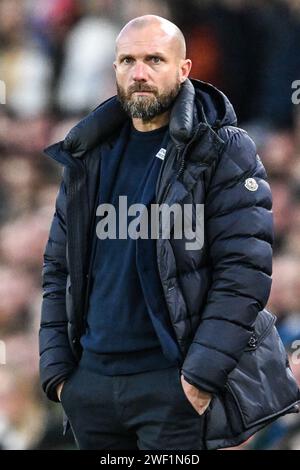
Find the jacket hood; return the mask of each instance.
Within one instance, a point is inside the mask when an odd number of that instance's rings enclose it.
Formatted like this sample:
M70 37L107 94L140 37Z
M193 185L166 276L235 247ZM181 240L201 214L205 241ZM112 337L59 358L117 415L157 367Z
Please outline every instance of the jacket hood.
M214 130L227 125L236 125L237 121L235 112L232 105L227 97L218 89L209 83L194 79L187 79L183 84L176 98L171 111L169 126L170 136L177 146L185 143L191 139L195 128L200 122L204 122ZM62 148L70 153L75 157L82 157L85 153L104 141L108 139L129 119L126 113L124 112L116 95L102 103L90 113L80 121L70 130L62 143Z
M208 124L212 127L220 128L221 127L230 125L235 126L237 125L237 118L232 104L224 93L209 83L198 80L190 79L195 89L197 99L201 101Z

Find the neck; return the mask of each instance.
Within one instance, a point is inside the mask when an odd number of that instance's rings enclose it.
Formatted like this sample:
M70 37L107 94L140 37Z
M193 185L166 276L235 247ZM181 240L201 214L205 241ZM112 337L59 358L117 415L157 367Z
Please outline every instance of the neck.
M169 122L170 113L171 112L167 111L166 112L160 115L156 116L150 121L145 121L141 119L137 118L132 118L132 122L135 129L142 132L145 132L154 130L164 126L165 125Z

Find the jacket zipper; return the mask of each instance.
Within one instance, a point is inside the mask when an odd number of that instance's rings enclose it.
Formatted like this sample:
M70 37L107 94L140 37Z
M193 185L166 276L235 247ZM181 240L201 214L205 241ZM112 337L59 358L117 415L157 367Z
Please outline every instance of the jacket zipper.
M174 178L167 184L159 200L157 200L157 204L159 204L163 202L165 200L171 186L173 184ZM163 172L164 164L165 160L164 159L162 166L161 166L157 182L157 188L158 188L161 181L161 177ZM174 151L176 152L175 161L178 161L179 159L180 153L182 146L176 146ZM177 178L177 172L175 179ZM170 157L168 158L171 158L171 154Z
M269 333L276 321L276 317L274 315L270 320L264 331L260 334L260 336L256 333L255 328L249 339L246 347L244 351L252 351L258 348L261 343L264 339Z
M192 138L186 145L183 152L182 151L181 159L178 172L176 177L178 180L181 176L184 170L185 164L185 158L188 151L190 147L197 138L198 134L198 127L194 134Z

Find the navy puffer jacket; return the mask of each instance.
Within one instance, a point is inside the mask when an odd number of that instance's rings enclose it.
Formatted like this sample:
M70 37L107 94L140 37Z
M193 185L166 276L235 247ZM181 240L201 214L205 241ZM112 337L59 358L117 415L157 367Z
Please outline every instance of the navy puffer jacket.
M236 117L232 106L223 93L208 83L188 79L183 85L172 109L169 126L170 138L156 187L156 201L161 204L204 204L204 245L199 249L186 251L186 239L157 239L157 264L171 322L180 348L184 356L182 371L186 378L200 388L214 393L214 400L206 416L208 425L207 438L208 449L238 444L271 419L291 409L298 398L298 389L292 377L283 350L277 354L282 363L276 373L287 387L283 395L265 386L273 380L264 379L265 355L273 346L263 344L246 356L246 369L251 361L252 370L244 371L244 381L236 394L229 385L231 374L236 374L238 365L250 346L259 344L253 333L271 331L272 315L264 311L271 288L273 231L271 192L264 167L248 134L236 126ZM44 257L43 276L43 299L40 336L40 370L43 389L51 400L57 401L55 387L72 373L81 357L80 338L84 330L84 319L89 291L90 247L99 177L102 145L113 145L127 117L121 109L117 98L113 97L100 105L72 129L64 140L46 148L46 153L64 166L63 178L56 203L56 208ZM261 401L268 392L272 407L262 405L258 417L254 397L246 397L246 404L243 409L244 394L252 379L258 394L255 401ZM214 416L213 409L218 410L219 421L209 421L210 416ZM143 255L137 240L137 261Z

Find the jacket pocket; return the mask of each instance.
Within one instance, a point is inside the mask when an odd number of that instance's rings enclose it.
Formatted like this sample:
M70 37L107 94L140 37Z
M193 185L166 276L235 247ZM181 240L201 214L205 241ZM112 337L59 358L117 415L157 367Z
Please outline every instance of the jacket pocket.
M295 411L295 406L299 399L299 388L290 368L288 356L275 326L276 317L264 308L259 314L255 324L255 330L238 364L228 377L226 388L235 403L245 430L252 427L286 413L290 411ZM229 413L232 408L228 405Z
M275 419L288 413L299 412L298 405L300 398L298 385L290 368L287 354L275 326L276 317L265 309L260 311L256 320L253 334L236 367L229 375L225 388L215 396L206 420L205 433L205 441L208 449L224 448L239 445L260 429L269 424Z

